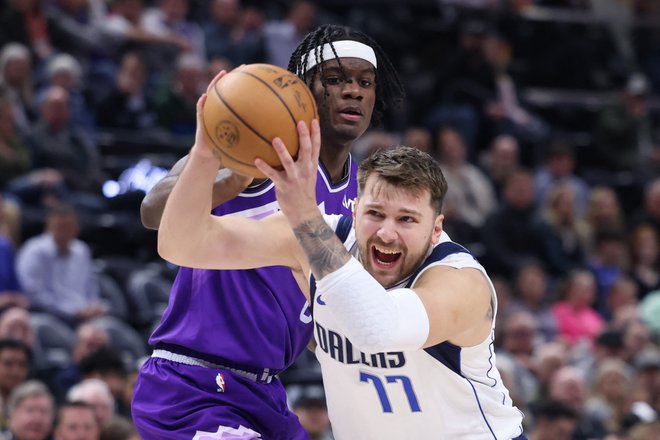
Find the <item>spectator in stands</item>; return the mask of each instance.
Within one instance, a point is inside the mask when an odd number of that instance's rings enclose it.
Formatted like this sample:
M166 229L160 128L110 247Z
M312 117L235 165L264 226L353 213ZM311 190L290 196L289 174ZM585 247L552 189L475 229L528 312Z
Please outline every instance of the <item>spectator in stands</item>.
M606 306L603 312L603 317L609 321L616 321L617 316L623 313L627 313L628 309L637 307L638 303L638 286L628 275L621 275L614 282L607 293Z
M483 125L485 104L496 96L496 74L494 65L487 59L485 48L486 39L491 30L489 24L481 20L469 19L460 24L458 39L458 47L454 48L444 61L436 64L436 71L432 72L435 81L432 92L429 93L432 109L427 116L426 125L435 130L442 125L451 125L458 128L468 147L470 158L476 152L479 132Z
M46 84L37 94L36 102L41 103L49 89L53 85L59 86L68 91L70 107L69 111L70 117L69 125L78 129L82 129L93 136L95 129L95 124L93 110L90 105L93 98L86 92L85 87L82 66L75 58L68 54L58 54L49 59L45 67L46 80ZM95 83L93 89L99 86Z
M534 412L535 426L531 433L528 436L530 440L572 440L574 432L577 426L578 416L572 407L557 401L548 400L542 402L537 405Z
M194 137L196 121L196 103L200 94L206 87L207 83L204 76L206 67L205 61L191 54L181 54L177 60L172 80L167 84L155 99L155 110L157 114L158 125L175 135Z
M622 361L618 359L605 359L597 366L592 395L587 400L585 407L586 413L601 423L611 433L619 432L622 424L623 418L628 412L629 397L632 391L632 378L630 368Z
M9 430L3 432L6 439L23 440L44 440L48 439L51 432L54 419L55 405L53 397L48 389L42 382L32 380L22 384L15 389L9 398L8 404L10 416L10 426Z
M119 130L142 130L155 128L156 122L156 116L153 101L147 92L146 87L148 76L147 67L144 61L137 52L126 52L121 59L119 69L116 76L114 89L96 105L96 117L97 123L100 128Z
M576 164L573 147L564 141L553 141L545 151L545 156L542 165L538 167L535 173L535 182L537 195L537 203L540 207L546 199L551 189L559 184L566 184L572 188L574 195L574 209L575 215L580 216L584 215L587 205L589 193L589 187L585 181L574 173Z
M30 348L33 353L35 352L35 346L36 342L35 335L35 331L30 320L30 316L25 307L18 307L14 306L7 309L0 316L0 340L7 339L11 339L19 341L23 343Z
M577 427L570 438L584 440L595 438L603 438L607 433L605 428L599 420L592 417L585 412L585 406L588 395L588 390L583 371L573 366L564 366L555 373L550 383L548 398L559 402L571 408L577 415Z
M576 213L576 206L575 202L576 196L574 188L567 182L560 182L546 193L546 197L543 203L539 225L543 251L543 260L546 264L551 275L556 276L563 276L572 270L585 267L588 256L582 237L583 228Z
M34 111L34 89L32 81L32 62L30 53L27 47L19 43L9 43L0 48L0 94L9 102L16 125L21 132L27 133L35 116Z
M106 309L100 298L98 281L95 274L91 253L88 245L77 238L79 232L78 217L72 206L60 204L51 209L47 216L45 231L40 235L27 240L19 252L17 260L17 272L21 283L33 307L38 310L56 315L74 324L106 313Z
M10 0L4 3L4 9L0 17L0 47L10 42L16 42L24 45L30 49L33 55L35 60L43 60L48 58L53 52L53 48L51 44L47 20L43 10L43 3L39 0Z
M122 407L123 402L122 398L125 391L127 380L126 367L118 350L108 345L106 345L82 359L80 363L80 371L82 380L93 379L98 379L104 382L107 386L113 399L113 414L119 412L126 413L126 408Z
M539 336L536 323L533 315L526 311L520 310L511 313L503 325L501 349L497 353L497 361L506 359L512 364L510 370L511 376L509 380L515 383L514 388L518 393L516 405L524 412L537 396L539 384L532 371L532 356Z
M538 331L538 335L542 341L547 342L554 340L557 335L557 324L549 306L548 276L541 263L531 260L523 264L515 277L514 294L514 298L511 302L509 309L513 311L521 310L531 313L534 317Z
M307 33L311 31L316 25L316 7L314 3L308 0L296 0L291 2L284 20L274 20L267 22L264 28L264 36L266 51L266 62L285 68L287 68L290 56Z
M100 188L104 178L101 166L100 153L96 144L89 134L79 128L71 126L71 103L69 91L61 87L55 85L49 87L45 93L40 109L40 118L32 129L29 138L34 151L34 168L51 168L62 174L66 187L73 191L94 194L100 194Z
M70 402L60 406L57 412L53 435L53 440L99 440L100 431L94 407L89 404L81 402Z
M498 201L502 200L503 187L507 178L520 168L520 154L519 143L515 137L508 135L498 135L492 141L488 150L481 155L480 160L480 166L493 185Z
M589 194L586 211L584 215L584 241L590 254L595 245L595 237L600 230L610 229L617 230L623 230L626 225L626 220L617 194L610 186L592 186Z
M588 267L594 274L597 285L597 295L594 307L604 316L607 302L607 295L616 280L625 273L625 267L628 257L624 231L603 229L596 234L594 247L588 261Z
M21 243L21 209L18 203L14 200L9 200L4 197L2 191L0 191L0 236L4 236L15 246Z
M0 419L0 429L6 429L8 426L8 421L11 415L11 397L14 391L28 378L32 357L32 353L29 347L22 342L12 339L2 339L0 342L0 397L2 404Z
M17 131L11 106L8 100L0 95L0 189L3 189L9 181L30 170L31 166L31 154L23 136Z
M543 399L549 396L549 390L551 381L554 375L558 370L567 365L568 361L568 353L565 346L559 342L555 341L540 345L534 354L532 362L532 368L538 383L538 398Z
M648 224L654 228L658 236L660 236L660 177L656 177L647 183L644 192L643 205L636 214L634 212L632 224L637 225L644 223Z
M15 262L15 249L14 244L8 236L0 231L0 312L7 310L10 307L17 306L26 308L28 305L28 301L21 288L16 271ZM0 209L0 224L2 224L4 213ZM2 203L2 198L0 195L0 207Z
M429 154L433 154L433 141L431 132L427 128L419 126L411 126L406 128L403 134L401 141L403 145L414 147Z
M458 131L449 127L443 127L437 131L437 158L441 166L448 185L447 197L453 201L454 208L459 219L464 221L473 228L477 229L482 226L486 219L494 210L496 206L496 199L492 185L483 172L467 161L467 150L464 139Z
M542 250L539 230L535 220L535 209L534 204L535 192L533 176L528 170L519 170L508 178L504 186L503 199L497 210L488 217L481 231L482 235L482 241L485 247L485 267L491 272L508 276L513 276L527 260L532 259L541 260Z
M115 417L107 424L102 428L99 440L141 440L130 419L122 417Z
M145 8L145 0L114 0L110 3L111 11L102 24L102 29L110 38L115 48L114 52L118 54L130 51L136 51L143 55L147 64L152 68L157 68L158 56L153 52L179 52L187 49L190 45L185 38L176 34L168 33L163 34L151 31L144 24Z
M599 115L594 130L594 139L601 165L606 172L616 172L636 170L641 170L649 160L657 142L654 138L652 130L653 124L649 110L649 97L650 87L647 79L643 74L635 73L629 77L622 94L621 102L617 105L603 109Z
M62 400L70 388L82 379L81 366L83 362L88 363L87 358L108 345L110 340L108 333L102 328L93 322L84 322L76 328L76 337L71 355L72 364L68 366L55 374L54 383L56 390L56 399Z
M647 224L641 224L632 231L629 236L629 248L630 264L629 273L638 287L639 291L639 299L641 299L649 293L656 290L660 289L660 235L657 230Z
M567 275L562 299L552 306L552 311L558 324L559 336L567 345L572 346L584 340L591 345L604 326L603 320L592 307L596 298L596 280L592 273L586 270L576 270Z
M260 32L247 28L243 20L245 12L239 0L213 0L209 2L209 15L202 25L206 43L206 59L221 58L226 58L234 65L247 64L265 61L266 55L263 37Z
M54 0L46 4L45 13L47 17L52 44L59 52L71 55L82 64L84 70L91 75L103 74L104 69L111 69L112 63L110 57L108 39L102 31L101 25L105 19L107 12L106 5L103 0L88 0L84 1L70 0Z
M153 7L149 7L145 12L143 18L143 25L145 30L152 34L167 38L178 39L183 43L181 46L185 47L184 52L189 52L201 59L205 59L206 55L205 44L205 36L200 26L195 22L188 20L189 4L188 0L158 0ZM174 64L174 61L180 52L178 51L163 59L167 63L159 67L166 68Z
M307 385L302 387L298 397L294 401L292 407L293 412L297 415L303 427L310 437L311 440L331 440L332 438L324 391L321 385Z
M113 418L115 414L114 399L107 384L103 380L91 378L85 379L71 388L67 394L67 401L72 402L83 402L93 407L98 425L103 429Z

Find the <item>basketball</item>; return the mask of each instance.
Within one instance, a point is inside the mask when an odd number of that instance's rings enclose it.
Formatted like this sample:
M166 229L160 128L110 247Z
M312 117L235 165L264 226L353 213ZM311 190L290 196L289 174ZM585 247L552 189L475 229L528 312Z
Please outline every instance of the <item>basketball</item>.
M224 165L243 174L258 178L266 177L254 166L254 159L259 157L271 166L278 167L281 163L270 142L276 137L280 137L291 155L295 157L299 148L297 128L298 121L304 121L310 126L312 119L318 118L316 104L312 93L304 82L294 74L280 67L268 64L248 64L233 70L222 77L210 88L202 112L204 130L214 152Z

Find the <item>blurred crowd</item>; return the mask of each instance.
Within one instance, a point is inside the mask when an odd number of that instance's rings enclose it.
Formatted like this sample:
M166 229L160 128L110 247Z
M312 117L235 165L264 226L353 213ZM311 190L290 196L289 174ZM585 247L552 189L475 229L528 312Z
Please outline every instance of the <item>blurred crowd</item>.
M344 23L370 34L389 53L407 88L407 101L382 118L359 141L353 155L359 159L375 150L401 143L429 151L440 163L450 186L444 208L446 232L476 255L494 279L498 297L496 350L498 366L517 406L525 412L525 426L529 439L576 439L641 440L660 438L660 87L660 2L649 0L442 0L348 2L325 0L0 0L0 434L6 439L138 439L131 425L130 401L137 369L149 353L146 340L165 307L176 268L157 258L154 232L141 227L138 205L146 192L190 146L195 132L195 102L218 71L249 63L265 62L287 67L290 54L306 33L321 23ZM309 352L280 378L289 386L291 404L314 439L331 439L317 362Z

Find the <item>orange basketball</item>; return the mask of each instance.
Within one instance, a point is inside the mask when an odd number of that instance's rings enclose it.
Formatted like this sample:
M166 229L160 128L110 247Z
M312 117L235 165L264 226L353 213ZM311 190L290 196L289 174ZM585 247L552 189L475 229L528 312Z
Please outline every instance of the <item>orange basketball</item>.
M259 157L273 167L282 165L271 143L276 136L281 138L292 156L296 156L299 147L297 128L298 121L304 120L309 126L313 118L318 118L316 104L312 93L303 81L291 72L277 66L266 64L248 64L233 70L218 80L209 91L202 113L203 123L207 138L225 166L247 175L259 178L264 176L254 165L255 158Z

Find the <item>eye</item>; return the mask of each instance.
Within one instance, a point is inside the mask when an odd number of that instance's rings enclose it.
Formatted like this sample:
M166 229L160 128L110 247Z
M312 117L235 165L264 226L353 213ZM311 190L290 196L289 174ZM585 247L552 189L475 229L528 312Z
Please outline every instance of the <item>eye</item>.
M402 222L407 223L414 223L418 221L414 218L415 217L410 216L403 216L398 219Z
M366 214L373 217L382 218L383 216L380 212L373 210L368 210Z
M375 82L370 79L361 79L360 82L360 86L364 88L369 88L373 86Z
M336 85L341 83L342 82L342 78L338 76L327 76L325 77L324 78L324 82L329 85Z

